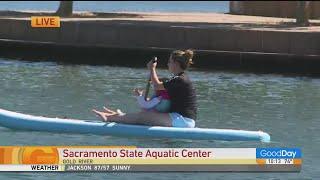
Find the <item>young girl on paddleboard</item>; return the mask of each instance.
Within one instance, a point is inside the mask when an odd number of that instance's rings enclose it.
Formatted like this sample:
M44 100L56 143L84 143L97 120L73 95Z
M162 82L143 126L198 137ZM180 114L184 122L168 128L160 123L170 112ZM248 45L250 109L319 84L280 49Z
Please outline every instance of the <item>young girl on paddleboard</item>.
M147 101L143 95L143 91L142 90L136 89L134 90L136 97L138 103L141 108L145 110L152 110L163 113L168 113L170 109L171 104L170 99L170 97L167 90L157 90L154 88L155 90L154 95L148 100ZM164 82L168 80L167 78L160 78L162 79L158 79L162 82Z

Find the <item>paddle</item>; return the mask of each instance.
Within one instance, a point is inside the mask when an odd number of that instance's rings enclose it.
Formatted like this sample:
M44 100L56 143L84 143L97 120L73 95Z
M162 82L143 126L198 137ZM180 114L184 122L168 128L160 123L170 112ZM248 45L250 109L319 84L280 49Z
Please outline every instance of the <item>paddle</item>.
M149 75L149 77L146 88L145 95L144 99L147 100L149 92L151 81L151 75ZM153 63L157 62L157 57L154 57L153 59Z

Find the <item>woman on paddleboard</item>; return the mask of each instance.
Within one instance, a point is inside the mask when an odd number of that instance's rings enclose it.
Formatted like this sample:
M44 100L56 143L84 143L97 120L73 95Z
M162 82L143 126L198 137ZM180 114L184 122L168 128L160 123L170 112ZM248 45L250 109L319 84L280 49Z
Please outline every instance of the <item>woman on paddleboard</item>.
M181 51L183 50L177 50L172 52L168 61L168 67L169 71L173 74L172 78L164 82L160 82L156 71L157 63L151 60L147 65L151 75L151 80L156 90L167 90L171 99L171 105L169 113L163 113L151 111L147 111L135 113L129 113L125 114L116 112L107 108L104 109L104 112L93 110L96 114L100 116L104 121L131 124L136 124L152 126L180 127L187 127L191 128L195 127L195 121L197 117L197 112L196 95L195 90L192 83L187 75L186 71L192 63L193 51L189 50Z

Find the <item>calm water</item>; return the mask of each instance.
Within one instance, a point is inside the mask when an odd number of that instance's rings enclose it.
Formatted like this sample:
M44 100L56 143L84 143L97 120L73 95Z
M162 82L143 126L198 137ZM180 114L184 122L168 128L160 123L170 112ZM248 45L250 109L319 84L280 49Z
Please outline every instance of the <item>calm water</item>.
M314 179L319 176L320 169L316 164L319 160L319 139L315 135L319 133L320 103L320 79L316 79L300 77L284 77L277 75L236 74L217 72L208 72L192 70L189 74L193 80L198 93L199 117L196 124L200 127L245 129L250 130L262 130L271 134L272 143L266 144L255 142L194 141L170 140L158 140L90 135L72 134L63 134L39 132L19 132L0 127L0 145L132 145L140 147L208 147L212 148L233 147L301 147L303 152L303 169L300 174L292 173L174 173L100 174L82 174L78 173L66 174L56 174L57 178L101 179L107 176L113 179L128 179L135 180L155 178L156 179L253 179L257 178L270 179ZM51 62L41 63L34 63L9 60L0 58L0 107L6 109L37 115L56 116L65 116L82 119L97 119L89 110L94 107L98 108L105 104L114 108L120 108L126 112L133 112L138 110L131 90L135 87L145 88L146 69L100 66L70 65L60 65ZM0 173L0 179L14 178L45 179L52 179L51 174L11 173ZM160 70L159 75L168 77L168 71Z
M227 1L170 1L121 1L74 1L74 11L84 11L107 12L132 11L141 12L221 12L225 13L229 11L229 2ZM57 10L59 5L59 1L10 1L2 1L0 4L0 10L40 10L53 11Z

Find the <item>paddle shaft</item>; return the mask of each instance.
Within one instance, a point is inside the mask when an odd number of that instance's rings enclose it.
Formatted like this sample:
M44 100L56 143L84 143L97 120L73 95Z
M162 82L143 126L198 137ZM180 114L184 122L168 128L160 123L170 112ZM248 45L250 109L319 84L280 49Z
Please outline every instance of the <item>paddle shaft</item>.
M151 75L150 73L149 77L146 87L145 95L144 99L147 100L148 96L151 83ZM154 57L153 59L153 63L157 62L157 57Z

